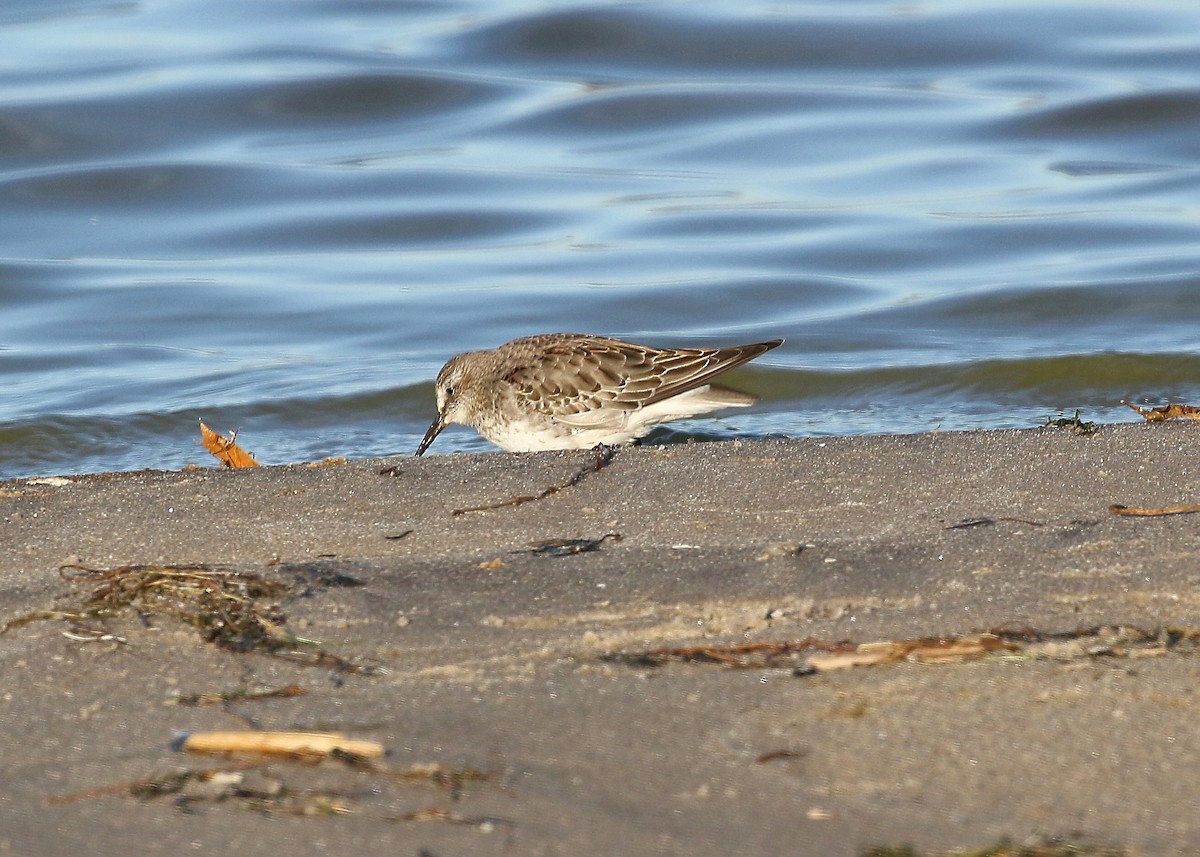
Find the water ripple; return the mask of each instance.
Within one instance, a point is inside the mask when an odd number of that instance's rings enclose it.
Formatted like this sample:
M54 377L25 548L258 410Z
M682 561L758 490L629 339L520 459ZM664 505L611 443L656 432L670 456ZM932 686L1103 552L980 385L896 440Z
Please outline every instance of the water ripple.
M734 379L765 396L756 408L681 426L703 438L1036 425L1061 409L1087 408L1092 419L1135 420L1120 398L1200 400L1200 147L1200 6L1163 0L1138 5L937 0L916 7L882 3L591 2L315 3L276 0L214 8L199 0L147 5L99 0L12 1L0 13L8 51L0 83L0 474L180 466L196 459L195 418L232 430L266 461L411 451L432 415L431 378L448 355L535 331L587 329L665 344L787 338L787 344ZM472 432L452 430L438 444L443 451L488 449Z

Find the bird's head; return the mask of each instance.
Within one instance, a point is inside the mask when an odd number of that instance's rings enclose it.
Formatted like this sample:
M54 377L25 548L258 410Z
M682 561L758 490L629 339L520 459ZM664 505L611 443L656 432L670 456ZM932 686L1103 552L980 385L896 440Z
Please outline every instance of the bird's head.
M450 424L466 422L461 411L463 397L460 395L465 376L465 358L470 355L458 355L447 362L438 375L435 384L435 391L438 415L428 429L416 452L416 456L421 456L445 427Z

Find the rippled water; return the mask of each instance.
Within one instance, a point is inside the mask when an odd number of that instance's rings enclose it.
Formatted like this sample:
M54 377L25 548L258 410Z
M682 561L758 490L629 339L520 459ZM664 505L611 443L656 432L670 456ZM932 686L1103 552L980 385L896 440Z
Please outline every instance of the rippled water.
M1032 425L1076 408L1098 421L1136 419L1118 400L1200 400L1200 3L1179 2L667 2L451 2L284 0L215 4L207 0L7 0L0 20L0 476L211 464L196 444L196 417L239 436L264 462L411 453L433 414L432 376L450 354L534 332L586 329L666 345L787 337L787 344L734 379L765 397L755 409L682 426L705 437L860 433ZM468 429L449 430L432 451L489 449Z

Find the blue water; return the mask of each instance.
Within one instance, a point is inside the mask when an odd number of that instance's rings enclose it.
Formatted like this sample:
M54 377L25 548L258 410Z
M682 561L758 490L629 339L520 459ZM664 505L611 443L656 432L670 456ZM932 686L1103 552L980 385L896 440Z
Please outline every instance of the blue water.
M197 445L196 418L238 438L265 463L412 452L433 415L433 376L449 355L531 333L579 329L657 344L730 343L785 336L788 343L730 380L764 396L758 407L680 426L698 437L839 434L1036 425L1065 412L1107 422L1138 419L1118 402L1200 401L1200 3L1178 2L682 2L443 2L6 0L0 17L0 476L215 465ZM433 453L491 448L466 428L439 437Z

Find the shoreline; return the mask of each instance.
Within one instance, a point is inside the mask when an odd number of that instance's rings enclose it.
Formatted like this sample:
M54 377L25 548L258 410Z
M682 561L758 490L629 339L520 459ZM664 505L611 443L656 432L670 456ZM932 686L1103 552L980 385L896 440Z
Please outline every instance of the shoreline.
M590 452L399 457L326 466L111 474L0 482L0 620L51 609L87 591L57 573L68 557L94 569L192 564L283 580L294 588L280 606L291 632L387 672L364 676L216 647L171 617L117 615L104 623L112 639L73 640L63 619L35 620L0 636L0 662L11 681L0 701L9 792L0 844L19 854L283 846L295 854L392 847L405 853L666 854L789 853L853 855L872 845L983 849L1003 837L1084 834L1089 840L1161 855L1200 851L1199 791L1189 775L1200 755L1194 728L1194 658L1185 646L1121 656L1084 643L1060 657L995 655L937 665L904 661L802 676L791 658L734 670L720 663L674 661L651 667L614 657L664 649L810 640L859 643L957 637L1003 628L1055 633L1112 626L1200 629L1200 596L1195 589L1200 517L1129 518L1111 514L1109 505L1165 507L1188 502L1199 468L1194 425L1106 424L1090 436L1055 428L725 442L621 449L598 470ZM195 800L193 813L115 793L46 806L46 798L216 763L170 751L175 732L247 727L269 729L325 726L384 744L391 767L437 763L490 775L453 792L323 763L320 775L371 792L350 802L352 812L305 819L238 811L238 800ZM163 706L166 697L250 686L302 686L303 696L200 707ZM456 515L454 511L530 495L579 480L535 500ZM273 772L298 784L312 775L277 762ZM446 813L427 824L405 816L434 805Z

